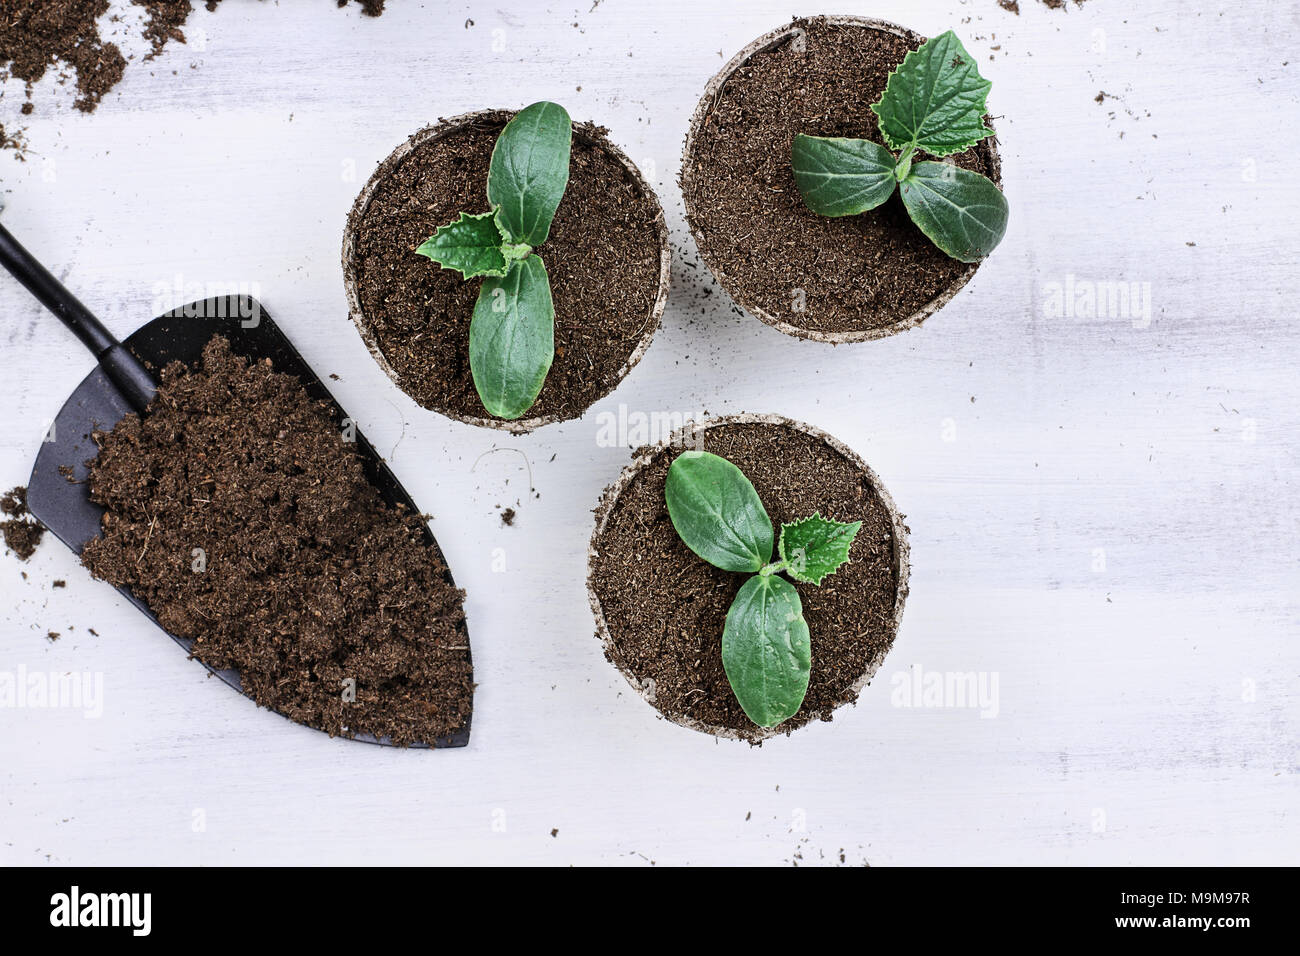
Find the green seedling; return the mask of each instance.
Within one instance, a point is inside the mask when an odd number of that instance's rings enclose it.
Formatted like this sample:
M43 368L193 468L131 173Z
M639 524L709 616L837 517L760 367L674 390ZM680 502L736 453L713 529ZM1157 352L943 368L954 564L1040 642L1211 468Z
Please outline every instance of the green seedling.
M910 218L933 243L948 256L963 262L974 262L988 255L1004 236L1008 215L1007 201L998 186L984 176L949 163L916 160L918 152L939 158L962 152L994 133L983 122L990 82L980 76L975 62L951 30L911 51L889 78L880 100L871 106L888 149L870 140L796 135L791 149L795 182L807 206L818 215L832 217L849 216L877 207L889 199L897 186Z
M774 536L772 523L753 485L735 464L722 457L702 451L687 451L676 457L669 469L664 493L670 518L681 540L699 557L722 570L753 575L742 585L727 614L722 639L722 660L730 685L747 718L762 727L774 727L798 712L808 689L812 643L797 589L779 574L816 586L843 564L862 522L843 523L823 518L818 514L782 526L776 545L778 559L773 561Z
M505 126L494 145L486 188L490 210L479 214L461 213L455 221L441 227L415 250L445 268L460 271L464 279L483 278L468 334L470 367L477 394L490 414L510 421L519 418L536 402L554 358L554 308L546 266L534 249L544 243L568 182L572 129L570 117L561 105L541 101L524 108Z

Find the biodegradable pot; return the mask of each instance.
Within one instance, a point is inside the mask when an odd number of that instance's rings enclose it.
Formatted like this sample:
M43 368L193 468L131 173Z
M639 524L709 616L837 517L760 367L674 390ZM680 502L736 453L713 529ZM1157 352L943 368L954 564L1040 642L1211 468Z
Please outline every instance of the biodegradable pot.
M490 416L481 407L469 381L467 328L479 282L449 271L435 278L438 264L414 254L414 245L455 216L455 212L434 212L428 194L444 189L464 163L472 160L484 166L475 194L463 197L466 212L486 211L486 155L463 158L453 153L443 175L417 175L439 156L438 146L495 133L514 115L514 111L484 110L445 119L412 135L380 164L355 201L347 221L341 250L349 315L378 364L395 383L421 405L462 422L522 434L552 422L573 419L614 388L643 356L657 330L667 299L672 259L664 217L658 198L626 155L591 124L575 122L570 184L547 242L537 249L550 273L556 308L557 357L536 404L523 418L509 421ZM563 289L556 281L565 274L565 263L554 258L567 240L559 237L569 204L585 201L570 197L580 189L576 180L590 167L611 175L610 181L584 193L608 215L638 216L635 222L617 223L645 254L639 258L623 259L611 248L601 250L611 259L601 280L612 288L599 296L602 307L609 296L621 311L611 319L611 309L590 305L580 315L567 312ZM384 219L374 232L388 228L393 217L388 207L400 204L388 194L390 180L406 206L398 210L421 222L382 263L397 263L374 281L382 285L382 296L366 293L365 238L372 201ZM419 380L432 363L422 364L418 357L394 354L427 335L438 335L445 327L448 313L456 315L457 353L443 364L451 370L445 388L437 387L444 379ZM387 316L367 312L366 300L388 302L402 295L421 296L422 324L395 331L386 325ZM576 374L586 392L580 404L554 400L564 385L565 333L593 336L579 343L568 362L587 362ZM449 296L458 297L441 315L429 311ZM580 166L579 152L597 159ZM599 346L599 366L591 362L591 352ZM439 346L442 342L426 341L421 348ZM635 309L626 299L636 297ZM626 279L635 271L640 279Z
M796 21L759 37L738 53L710 80L692 118L684 150L680 179L688 224L705 265L737 304L769 325L799 338L835 344L874 340L913 328L951 300L977 271L978 265L956 262L932 247L907 216L896 193L885 205L854 217L823 219L805 208L789 167L792 134L878 138L876 116L868 108L882 93L887 76L905 54L900 45L914 50L926 38L890 22L857 16L828 16ZM758 204L727 230L724 207L706 197L712 151L750 142L754 138L750 168L741 160L726 163L725 178L731 188L754 196ZM925 289L894 295L891 290L870 290L882 263L870 260L873 252L889 263L905 258L921 270ZM803 255L808 266L781 292L790 308L776 308L773 296L754 292L748 274L772 273L773 264ZM848 36L844 42L897 48L895 62L859 58L861 66L822 51L816 44L831 35ZM953 159L1001 184L1000 161L993 136ZM791 87L781 97L767 97L768 115L756 114L755 88L745 86L765 69ZM731 249L713 236L762 229L770 223L788 223L788 231L739 239ZM843 247L846 260L855 255L854 244L861 261L844 261L838 274L830 277L826 259ZM798 313L795 289L804 289L807 299ZM770 131L762 124L773 115L777 118ZM754 61L772 54L761 69ZM853 298L870 298L857 308ZM806 57L802 62L774 58Z
M675 724L721 737L758 742L817 720L830 720L833 711L854 700L877 671L896 634L908 592L909 566L908 529L880 478L855 452L819 428L776 415L740 414L687 425L660 444L639 449L633 461L602 495L588 554L588 596L605 654L642 698ZM780 523L808 515L818 508L838 520L864 520L848 562L819 587L796 583L812 633L813 672L805 704L795 716L774 728L761 728L745 719L721 668L721 642L725 610L747 576L718 570L697 557L675 536L664 500L663 484L668 466L681 450L699 447L729 457L754 483L779 535ZM637 632L628 617L643 616L645 626ZM771 473L754 463L779 459ZM633 597L623 597L629 587L638 589Z

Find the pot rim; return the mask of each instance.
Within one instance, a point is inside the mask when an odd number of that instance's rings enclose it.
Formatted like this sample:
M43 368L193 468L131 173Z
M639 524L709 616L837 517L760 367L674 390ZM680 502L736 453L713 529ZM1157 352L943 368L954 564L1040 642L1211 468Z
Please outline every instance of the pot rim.
M708 83L691 119L683 151L679 180L687 224L702 260L734 302L748 313L784 333L802 339L833 344L865 342L884 338L916 327L954 298L975 274L983 262L972 263L935 297L911 314L888 325L870 329L829 332L804 328L773 316L739 296L729 275L710 259L701 240L689 187L695 178L690 160L698 132L735 72L756 55L770 50L805 32L796 22L791 22L759 37L740 50ZM892 22L875 18L850 15L827 15L805 18L840 26L855 26L886 32L912 42L926 40L922 35ZM990 150L993 180L1001 186L1001 164L993 122L988 120L989 129L994 129L994 136L985 138Z
M483 109L444 118L413 133L379 164L355 199L346 219L342 247L343 276L350 318L375 361L397 387L414 400L402 385L401 377L384 356L377 338L368 323L359 296L357 269L354 254L358 227L379 184L387 179L418 146L444 137L470 124L483 121L508 121L517 110ZM660 253L659 281L656 296L636 346L618 370L610 389L569 419L553 414L509 420L461 414L445 409L428 409L456 421L522 435L549 424L580 418L591 406L614 390L643 357L659 327L667 303L671 274L671 249L663 208L658 196L623 150L607 138L596 144L592 133L594 124L573 122L573 136L607 151L624 168L654 205L656 230Z
M876 674L896 639L909 590L910 568L910 548L907 528L894 500L877 473L861 456L838 439L816 426L777 414L739 413L687 424L634 458L615 481L603 491L595 512L596 521L588 549L587 572L587 592L603 651L636 692L664 719L684 727L719 737L756 743L782 734L789 735L856 701L862 690ZM890 623L893 636L889 645L850 686L850 697L827 711L814 711L804 723L787 731L779 725L769 728L756 727L748 733L689 717L668 715L656 705L649 690L613 653L614 642L595 587L595 566L598 553L597 543L619 498L632 482L656 458L671 447L688 447L690 437L701 431L730 424L762 424L789 427L821 440L861 469L888 513L894 539L895 601Z

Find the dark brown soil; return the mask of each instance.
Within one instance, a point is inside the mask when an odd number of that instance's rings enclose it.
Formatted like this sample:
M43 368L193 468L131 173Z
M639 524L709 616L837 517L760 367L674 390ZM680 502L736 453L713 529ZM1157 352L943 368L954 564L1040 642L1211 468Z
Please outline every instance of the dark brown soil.
M362 7L363 14L375 17L380 16L384 10L385 0L356 0ZM337 0L337 5L341 8L347 6L348 0Z
M1050 9L1062 9L1067 7L1066 0L1039 0ZM1074 0L1075 7L1082 7L1087 0Z
M63 63L71 72L78 94L74 105L84 112L93 112L105 94L121 80L128 60L115 43L104 41L96 21L110 9L109 0L0 0L0 78L22 81L30 95L31 85L40 80L49 68ZM186 43L183 27L193 9L192 0L131 0L146 10L142 36L151 46L143 60L155 59L169 42ZM22 129L13 130L6 136L0 128L0 149L10 148L22 154ZM377 17L383 12L384 0L358 0L365 14ZM31 114L33 105L29 99L20 110L25 115ZM221 0L207 0L207 10L215 10ZM338 7L346 6L347 0L339 0Z
M897 193L881 207L850 218L818 217L805 206L793 178L790 155L795 134L866 138L883 143L871 105L882 95L890 72L925 39L913 33L908 39L865 27L834 25L818 18L793 21L806 32L804 53L790 42L756 55L733 75L705 118L684 161L682 181L692 225L700 235L700 250L735 300L799 328L831 334L887 328L912 315L965 276L972 267L945 256L913 225ZM987 141L953 158L959 165L993 178L994 151Z
M145 7L147 16L142 36L151 43L151 51L145 56L145 60L151 60L159 56L169 41L185 43L186 39L181 27L185 24L193 8L191 0L131 0L135 5Z
M0 64L11 78L30 85L42 79L49 67L61 62L72 70L78 95L74 106L86 112L93 111L107 91L121 79L126 61L116 44L102 42L96 22L109 8L109 0L0 0Z
M1013 13L1019 16L1020 10L1018 0L997 0L999 6L1003 9ZM1042 4L1050 9L1068 9L1066 0L1039 0ZM1075 6L1081 8L1087 0L1074 0Z
M14 151L18 159L25 161L27 149L24 130L20 129L13 132L7 131L4 126L0 124L0 150L10 149Z
M26 561L32 556L42 539L45 529L41 524L31 517L27 507L26 488L18 485L0 497L0 512L9 517L0 521L0 530L6 546L21 560Z
M752 740L760 730L744 716L727 680L721 658L721 640L727 610L746 577L712 567L689 550L672 527L663 492L669 466L681 449L662 450L621 493L597 542L591 580L612 637L612 661L644 682L652 680L657 709L670 717L685 717L734 730ZM726 424L705 430L704 449L730 459L752 481L778 532L781 524L818 512L839 521L863 521L846 563L819 587L796 582L812 637L811 682L801 711L778 728L787 733L817 717L829 721L834 708L852 699L854 683L885 655L894 638L893 617L897 592L896 547L889 513L860 467L823 441L793 427L762 424Z
M512 113L502 112L417 146L376 189L363 215L347 227L356 234L353 260L361 308L383 354L398 376L400 386L422 406L459 417L489 418L474 388L468 360L468 330L481 279L466 280L414 252L417 246L460 212L479 213L487 210L486 181L492 147ZM574 418L614 387L619 371L635 349L651 318L660 279L659 206L606 148L605 130L579 123L573 140L569 183L546 241L538 250L548 270L556 314L554 362L537 401L524 417Z
M246 692L261 704L332 735L366 733L404 743L442 739L463 727L470 715L473 686L460 592L445 581L445 568L421 539L422 520L386 506L365 476L354 446L344 443L325 406L308 398L297 379L233 355L225 339L214 339L205 349L201 371L174 362L164 370L157 398L144 418L127 416L109 433L95 434L100 450L89 475L92 499L105 507L101 535L86 547L82 560L95 576L129 589L148 604L167 631L194 640L193 655L211 667L238 669ZM356 702L344 702L344 681L355 680Z

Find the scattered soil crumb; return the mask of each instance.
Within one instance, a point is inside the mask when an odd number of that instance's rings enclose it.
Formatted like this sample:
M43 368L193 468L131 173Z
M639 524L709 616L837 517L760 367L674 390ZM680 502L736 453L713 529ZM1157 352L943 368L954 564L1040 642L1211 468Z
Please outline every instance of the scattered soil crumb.
M513 526L516 516L516 511L512 508L506 508L501 514L501 523L505 526Z
M60 633L51 630L47 632L47 639L51 642L57 641L60 637Z
M5 544L19 559L25 561L29 559L41 542L45 529L41 524L31 517L27 507L26 490L25 486L17 486L0 497L0 511L9 517L0 522L0 532L3 536Z
M1018 0L997 0L998 7L1018 15L1020 14L1020 5ZM1067 8L1067 0L1038 0L1045 6L1050 9L1062 9ZM1081 8L1087 0L1073 0L1075 6Z
M14 151L16 159L26 161L27 146L24 136L24 130L20 129L12 132L6 131L4 126L0 123L0 150L8 149Z
M151 50L143 59L148 61L160 56L169 40L184 44L186 39L181 27L186 21L192 10L191 0L131 0L135 5L144 7L147 12L147 19L144 26L143 37L151 43Z
M62 579L57 579L52 582L52 588L66 588L66 580Z
M34 107L30 97L33 86L54 66L59 84L73 80L77 94L74 104L82 112L93 112L104 97L123 77L128 59L116 43L104 41L97 21L110 10L110 0L0 0L0 78L23 83L27 100L20 109L23 116L32 114ZM169 42L186 43L182 28L194 8L191 0L131 0L146 11L140 35L150 46L142 60L151 61L161 54ZM6 132L0 127L0 149L14 149L21 157L24 145L21 129ZM365 14L376 18L383 12L384 0L358 0ZM206 9L213 12L221 0L207 0ZM349 0L339 0L338 6L344 7ZM118 22L116 14L108 19Z
M126 61L117 45L102 41L96 20L109 9L109 0L0 0L0 66L6 70L5 79L24 82L29 96L33 85L44 77L49 68L61 62L60 83L73 77L78 96L74 104L81 111L92 112L102 98L122 77Z
M363 14L373 17L377 17L381 15L384 9L385 0L356 0L362 7ZM347 6L348 0L337 0L337 5L341 8Z
M551 837L555 839L558 835L558 828L553 828L550 832Z

